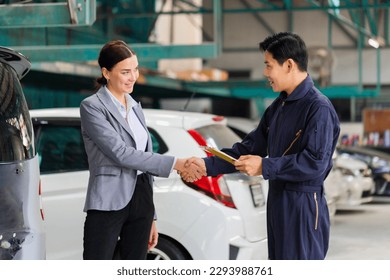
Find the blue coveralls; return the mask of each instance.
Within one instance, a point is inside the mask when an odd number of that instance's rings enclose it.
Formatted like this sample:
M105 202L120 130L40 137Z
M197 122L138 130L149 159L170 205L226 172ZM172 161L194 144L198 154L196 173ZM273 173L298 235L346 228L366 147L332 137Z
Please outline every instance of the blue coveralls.
M258 155L263 157L262 170L264 179L269 179L269 189L267 205L267 224L269 259L324 259L328 250L330 226L328 207L324 194L323 183L332 166L332 156L337 143L340 131L339 121L333 106L329 100L315 88L310 75L288 96L283 91L266 110L257 128L250 133L239 143L234 144L232 148L221 150L237 158L241 155ZM208 175L213 176L220 174L235 172L234 166L216 157L205 158Z

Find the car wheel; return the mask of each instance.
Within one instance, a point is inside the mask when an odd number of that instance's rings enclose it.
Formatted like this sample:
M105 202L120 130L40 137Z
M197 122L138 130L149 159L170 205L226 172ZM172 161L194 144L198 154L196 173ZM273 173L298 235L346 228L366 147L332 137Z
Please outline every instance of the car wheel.
M379 177L377 177L375 181L375 194L378 195L389 195L390 193L389 185L387 181L383 178Z
M185 250L180 247L180 245L163 237L160 236L158 242L157 246L149 251L147 255L147 260L188 260L192 258L189 255ZM119 247L119 240L117 246L116 246L113 259L116 260L120 260Z
M188 253L183 251L185 250L179 247L181 246L165 238L160 236L159 239L157 246L149 251L147 257L148 260L184 260L191 259L188 254Z

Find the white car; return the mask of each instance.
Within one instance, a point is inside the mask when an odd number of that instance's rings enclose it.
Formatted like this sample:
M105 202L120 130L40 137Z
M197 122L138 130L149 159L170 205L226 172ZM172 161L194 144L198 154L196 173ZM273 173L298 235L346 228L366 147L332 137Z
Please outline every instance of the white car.
M334 159L334 165L330 179L325 181L325 193L331 193L336 199L336 210L345 210L353 208L364 203L367 203L373 200L373 195L375 191L375 184L370 170L367 164L359 160L358 160L347 154L338 154Z
M257 127L260 121L261 120L253 120L248 118L238 117L227 117L227 126L235 132L239 137L243 139L246 135Z
M148 259L267 259L266 209L265 202L268 189L267 182L260 177L248 177L238 173L220 176L215 178L205 177L194 183L185 183L176 172L172 172L168 178L155 177L154 188L154 196L159 234L159 242L156 248L149 253ZM81 259L83 248L83 229L85 216L83 209L89 173L82 138L80 132L79 108L59 108L53 109L31 110L40 161L43 205L47 240L47 259ZM173 155L182 158L193 156L206 157L205 152L198 146L207 145L219 148L230 146L240 139L226 125L226 120L218 116L206 114L148 109L144 109L147 123L153 142L153 150L161 154Z

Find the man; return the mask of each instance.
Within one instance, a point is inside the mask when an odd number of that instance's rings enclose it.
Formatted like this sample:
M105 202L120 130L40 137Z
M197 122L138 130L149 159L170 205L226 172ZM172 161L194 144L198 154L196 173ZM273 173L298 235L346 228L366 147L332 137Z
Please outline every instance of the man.
M324 194L323 183L332 167L332 156L338 140L340 130L338 117L330 101L315 87L311 78L307 73L308 55L304 41L297 34L282 32L269 37L259 44L260 50L264 52L264 74L274 91L281 93L266 110L257 128L250 133L239 143L234 144L232 148L222 150L237 159L233 165L215 156L202 159L192 158L188 163L193 162L206 169L209 176L240 171L251 176L261 175L270 182L267 206L267 224L269 259L324 259L328 249L330 225L327 204Z

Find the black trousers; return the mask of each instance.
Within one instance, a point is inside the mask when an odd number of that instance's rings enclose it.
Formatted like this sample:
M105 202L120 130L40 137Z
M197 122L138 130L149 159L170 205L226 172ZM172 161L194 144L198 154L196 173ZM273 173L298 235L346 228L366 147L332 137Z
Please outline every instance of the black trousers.
M88 260L106 260L113 259L117 243L119 247L120 259L133 260L141 260L146 259L149 237L154 215L153 192L145 174L140 174L137 178L135 190L132 199L125 208L117 211L110 211L88 210L84 226L84 246L83 259Z

